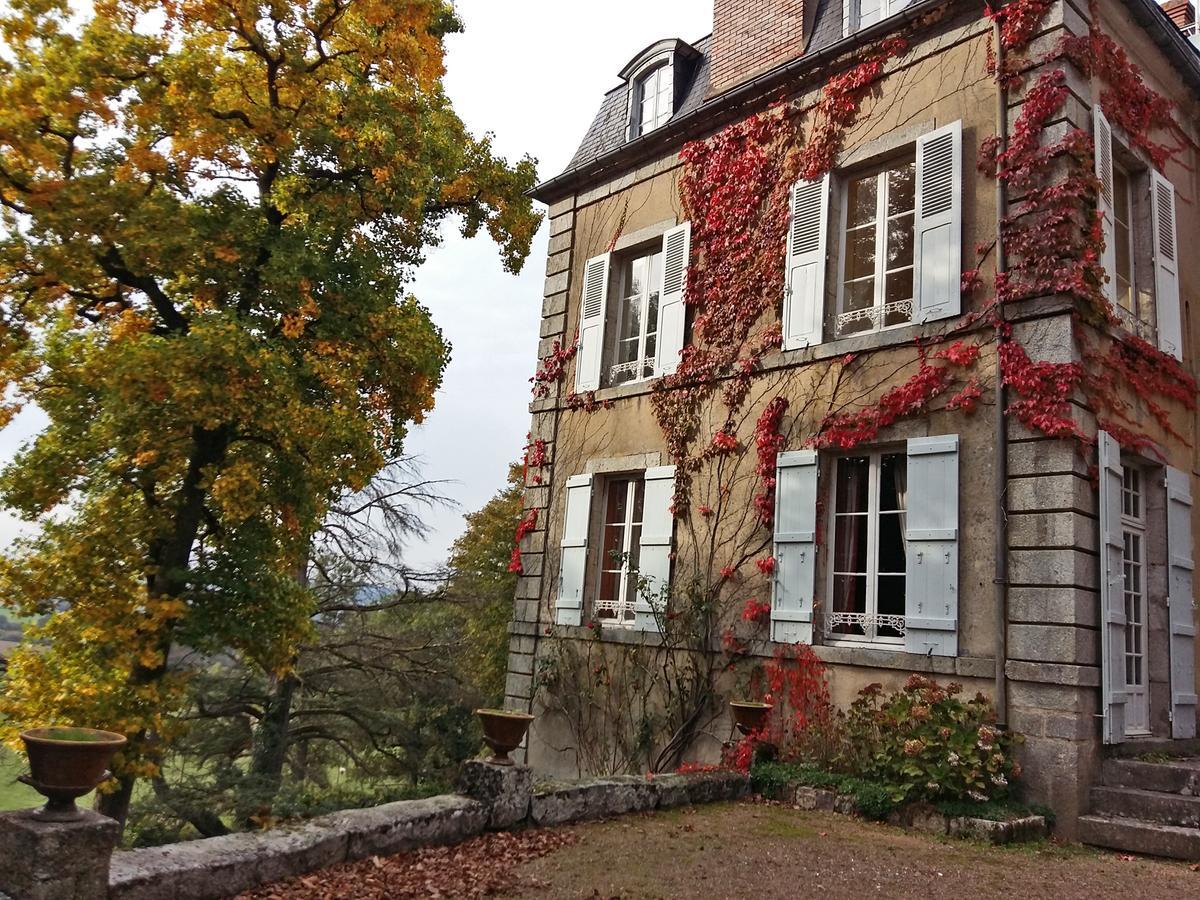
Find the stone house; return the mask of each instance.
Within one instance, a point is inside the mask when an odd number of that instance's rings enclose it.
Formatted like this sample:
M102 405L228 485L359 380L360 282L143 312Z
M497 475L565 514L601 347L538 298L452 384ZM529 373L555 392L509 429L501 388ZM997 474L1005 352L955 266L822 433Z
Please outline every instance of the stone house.
M696 41L667 38L639 52L619 74L568 168L534 192L550 209L550 243L529 454L519 585L511 631L507 705L537 711L527 759L541 770L569 773L599 765L582 741L619 741L603 720L585 737L543 693L551 656L573 645L602 663L572 675L580 691L607 659L662 647L664 619L696 592L719 599L721 629L761 618L761 631L737 642L751 660L803 641L826 663L834 701L847 705L862 687L927 673L992 697L1004 722L1021 734L1027 795L1055 807L1063 834L1128 847L1153 838L1156 812L1125 808L1128 773L1109 757L1190 747L1197 732L1192 488L1199 465L1194 385L1200 257L1188 253L1200 231L1200 64L1192 6L1181 0L1012 0L1006 20L993 24L980 3L935 0L715 0L714 34ZM1025 227L1072 185L1094 184L1096 217ZM685 758L715 761L730 724L721 714L686 733ZM712 666L723 697L747 689L734 675ZM700 654L721 655L720 630L708 629ZM644 690L647 676L629 672L609 685ZM597 716L622 717L629 707L610 695ZM761 196L730 202L750 182ZM1180 851L1200 853L1198 830ZM1108 313L1089 314L1089 291Z

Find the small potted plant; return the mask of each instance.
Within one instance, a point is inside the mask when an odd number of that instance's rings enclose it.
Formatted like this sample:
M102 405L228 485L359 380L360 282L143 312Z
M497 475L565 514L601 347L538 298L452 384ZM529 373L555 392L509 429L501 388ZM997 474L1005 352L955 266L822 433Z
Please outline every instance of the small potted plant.
M89 728L55 726L30 729L21 733L32 773L19 779L47 797L48 803L36 814L41 818L54 821L69 821L79 818L81 814L75 804L76 799L87 794L112 775L106 770L113 755L128 742L121 734Z
M757 701L731 700L730 706L736 727L742 735L747 736L753 733L760 733L765 726L769 713L773 708L773 704Z
M510 766L515 764L508 754L519 747L531 723L535 717L527 713L498 709L484 709L474 710L484 730L484 741L492 750L494 755L487 761L492 764Z

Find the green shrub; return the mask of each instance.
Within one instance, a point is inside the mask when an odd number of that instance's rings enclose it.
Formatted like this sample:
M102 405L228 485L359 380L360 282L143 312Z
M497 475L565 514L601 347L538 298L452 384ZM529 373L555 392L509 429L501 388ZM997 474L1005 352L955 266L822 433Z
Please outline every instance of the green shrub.
M859 814L867 818L883 820L897 807L891 787L849 775L831 772L808 765L774 762L763 762L755 765L751 770L751 783L754 790L763 796L773 799L790 799L789 795L799 786L831 790L839 794L853 797L855 809Z
M1011 751L1017 738L995 726L994 708L982 694L965 701L960 698L961 686L954 684L943 687L923 676L913 674L902 689L885 696L880 685L870 685L861 692L845 717L845 741L837 767L866 779L891 786L892 799L897 803L919 800L968 800L982 803L1006 798L1020 771Z

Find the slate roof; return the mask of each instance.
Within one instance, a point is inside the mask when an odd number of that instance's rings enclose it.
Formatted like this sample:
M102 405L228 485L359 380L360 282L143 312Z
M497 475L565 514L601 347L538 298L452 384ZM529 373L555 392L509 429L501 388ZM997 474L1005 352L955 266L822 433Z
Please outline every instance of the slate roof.
M592 123L567 167L566 172L581 167L625 144L629 85L622 84L607 93ZM704 105L709 83L709 54L712 40L710 35L691 45L702 57L694 64L690 82L680 105L674 114L675 119ZM822 48L841 38L842 20L842 0L820 0L815 16L813 36L806 53Z

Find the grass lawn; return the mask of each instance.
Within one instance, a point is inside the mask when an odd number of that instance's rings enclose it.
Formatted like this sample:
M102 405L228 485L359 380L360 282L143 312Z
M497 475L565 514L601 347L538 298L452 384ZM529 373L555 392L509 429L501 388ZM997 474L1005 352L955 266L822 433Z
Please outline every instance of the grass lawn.
M0 812L37 806L45 802L44 798L31 788L16 781L18 775L24 774L28 772L24 758L0 745Z

